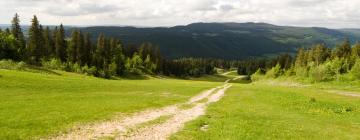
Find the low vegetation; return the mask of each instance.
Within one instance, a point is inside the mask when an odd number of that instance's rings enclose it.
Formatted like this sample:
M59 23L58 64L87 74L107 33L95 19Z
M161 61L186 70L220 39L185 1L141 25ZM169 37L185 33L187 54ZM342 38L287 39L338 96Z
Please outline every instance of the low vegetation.
M359 105L360 98L356 98L327 92L326 91L312 88L293 88L282 86L272 86L260 84L254 84L242 85L236 84L227 92L225 97L217 103L210 105L205 115L194 121L187 123L184 129L171 137L171 139L195 139L199 140L206 139L272 139L359 139L360 121L360 103Z

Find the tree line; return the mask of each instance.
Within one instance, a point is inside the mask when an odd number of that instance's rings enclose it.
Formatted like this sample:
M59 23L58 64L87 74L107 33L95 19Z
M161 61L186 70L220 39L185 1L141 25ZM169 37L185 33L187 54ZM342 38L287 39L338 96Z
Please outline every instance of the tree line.
M314 82L330 81L335 80L360 80L360 43L358 42L352 45L348 39L345 39L343 42L331 48L326 46L325 44L317 44L312 47L308 48L299 48L295 58L288 63L284 63L284 61L279 61L275 64L273 62L271 66L258 69L252 76L252 79L256 80L260 78L275 78L283 76L284 77L296 77L297 79L306 80Z
M122 76L128 74L161 74L171 76L185 77L190 76L200 76L206 74L213 74L217 71L213 68L218 67L226 68L231 67L228 61L216 59L187 58L172 60L165 59L161 54L159 49L151 43L143 43L139 45L124 45L119 39L107 37L103 34L98 35L96 42L91 40L91 34L85 33L78 29L73 29L70 36L66 36L63 24L52 28L41 25L37 17L34 14L27 36L25 36L20 25L19 15L16 13L11 22L11 27L4 30L0 30L0 60L9 60L26 62L27 64L45 67L51 69L56 69L93 75L99 77L109 78L113 76Z

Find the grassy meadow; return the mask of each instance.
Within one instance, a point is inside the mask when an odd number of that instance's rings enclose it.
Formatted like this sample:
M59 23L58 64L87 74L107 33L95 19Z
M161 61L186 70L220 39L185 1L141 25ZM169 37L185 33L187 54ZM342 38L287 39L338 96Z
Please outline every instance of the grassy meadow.
M240 139L349 139L360 139L360 98L328 93L321 90L323 89L278 86L267 85L258 83L259 84L235 84L228 91L223 99L216 103L210 105L205 115L197 119L186 124L185 128L171 137L172 140L192 139L196 140L221 139L231 139L235 140ZM204 131L204 126L208 126Z
M42 73L36 72L26 72L11 70L0 70L0 139L36 139L59 133L64 132L75 125L107 119L118 115L131 113L150 108L156 108L185 101L204 90L220 85L221 83L201 81L150 78L145 80L137 80L125 79L109 80L58 71Z

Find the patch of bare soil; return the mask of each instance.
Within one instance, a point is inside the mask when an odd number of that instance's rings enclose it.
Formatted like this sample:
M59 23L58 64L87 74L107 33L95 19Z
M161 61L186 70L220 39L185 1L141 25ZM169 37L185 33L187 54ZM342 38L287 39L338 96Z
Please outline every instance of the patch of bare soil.
M359 97L360 97L360 93L354 92L345 91L335 90L328 90L327 92L333 93L346 96Z

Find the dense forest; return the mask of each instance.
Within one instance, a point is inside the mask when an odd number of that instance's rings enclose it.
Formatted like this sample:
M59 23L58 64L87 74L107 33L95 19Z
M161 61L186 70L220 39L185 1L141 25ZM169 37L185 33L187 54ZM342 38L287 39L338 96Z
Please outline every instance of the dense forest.
M300 48L294 60L283 62L285 61L280 61L274 66L264 66L261 60L257 60L255 64L258 69L252 76L252 80L258 80L262 78L294 77L300 80L304 80L312 82L318 82L331 81L335 80L339 81L360 80L360 43L353 44L352 46L350 42L347 38L345 41L337 45L332 49L327 47L323 44L317 44L310 48ZM239 67L238 72L242 74L242 67Z
M96 43L91 41L91 34L85 33L78 29L73 29L71 36L66 36L63 24L52 29L48 27L43 27L35 15L33 18L26 38L21 28L18 13L12 20L12 25L10 29L0 30L0 60L10 60L51 69L55 69L92 75L99 77L110 78L113 76L121 76L129 74L161 74L171 76L183 77L192 76L200 76L206 74L215 74L215 67L226 68L231 68L230 63L223 60L214 59L187 58L172 60L165 59L161 54L158 48L150 43L146 42L139 45L129 45L125 46L119 39L107 37L102 34L98 35Z

